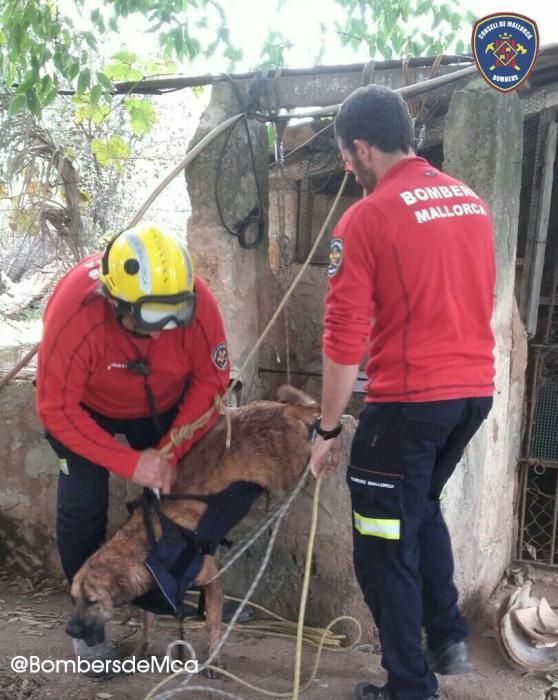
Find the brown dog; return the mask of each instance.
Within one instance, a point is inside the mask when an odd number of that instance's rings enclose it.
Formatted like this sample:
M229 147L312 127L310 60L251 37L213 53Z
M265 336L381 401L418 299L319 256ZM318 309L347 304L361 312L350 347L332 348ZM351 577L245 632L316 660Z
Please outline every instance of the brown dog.
M230 409L232 436L230 448L226 449L226 425L223 417L177 465L177 477L172 490L172 494L215 494L240 481L256 483L273 496L282 495L294 487L301 475L310 457L312 425L319 414L319 406L301 392L287 385L278 391L279 402L255 401L236 409ZM74 610L67 629L71 636L95 640L114 613L114 608L130 602L154 587L154 582L144 562L150 548L142 513L136 510L112 538L88 559L73 579L71 594L74 600ZM220 640L223 594L220 579L207 583L218 570L216 558L205 554L201 570L193 583L204 589L210 654ZM162 500L161 509L174 523L194 530L208 507L204 502L193 500ZM160 537L161 529L157 518L152 518L155 536Z

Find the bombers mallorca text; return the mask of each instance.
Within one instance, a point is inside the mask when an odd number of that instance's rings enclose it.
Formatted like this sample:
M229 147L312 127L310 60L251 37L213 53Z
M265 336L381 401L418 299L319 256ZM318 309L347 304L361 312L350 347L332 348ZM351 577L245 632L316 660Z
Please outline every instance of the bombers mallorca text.
M429 202L436 200L452 199L462 197L480 199L473 190L463 185L450 185L448 186L434 186L414 189L401 192L400 196L407 205L411 206L419 202ZM415 216L418 223L423 223L437 219L468 215L489 215L481 202L465 202L463 203L456 203L440 204L414 211Z

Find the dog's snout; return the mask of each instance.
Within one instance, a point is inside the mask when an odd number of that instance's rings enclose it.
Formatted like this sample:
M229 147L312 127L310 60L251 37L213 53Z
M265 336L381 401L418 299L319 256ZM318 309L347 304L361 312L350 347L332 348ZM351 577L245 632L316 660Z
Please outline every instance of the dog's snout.
M101 643L105 641L104 625L98 624L87 624L75 616L74 616L67 622L66 629L67 634L73 638L84 640L88 646L93 646Z
M69 636L80 639L84 637L85 626L78 618L72 617L68 622L66 626L66 631Z

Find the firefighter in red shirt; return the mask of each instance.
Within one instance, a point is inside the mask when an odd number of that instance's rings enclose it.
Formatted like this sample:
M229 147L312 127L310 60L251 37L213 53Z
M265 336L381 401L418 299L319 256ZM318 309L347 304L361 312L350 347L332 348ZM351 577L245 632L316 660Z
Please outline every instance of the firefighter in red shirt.
M48 440L60 459L57 512L57 542L63 568L69 581L105 538L107 519L109 473L113 473L139 484L168 493L173 482L175 462L216 423L217 414L166 457L158 450L169 442L172 429L194 422L212 406L215 398L225 392L230 375L225 333L216 301L204 282L194 274L191 258L183 243L153 225L141 225L116 235L103 253L86 257L58 283L45 310L43 335L39 351L36 406ZM88 658L105 656L106 648L87 651ZM115 438L116 433L125 435L127 446ZM85 644L75 649L86 656Z
M439 504L444 489L468 443L490 411L494 386L493 334L490 326L494 288L494 262L492 225L486 204L469 187L431 166L412 152L413 127L405 102L391 90L375 85L361 88L346 99L335 118L336 137L343 158L365 191L365 196L342 216L333 235L329 269L330 285L325 308L322 415L317 424L311 462L313 475L332 473L338 459L340 419L350 397L368 338L367 396L354 437L347 474L353 510L354 562L356 576L378 627L382 648L382 664L389 674L385 686L362 682L355 687L355 700L432 700L437 689L436 675L470 671L466 645L467 626L459 611L450 538ZM427 640L426 654L421 647L421 628L424 624Z

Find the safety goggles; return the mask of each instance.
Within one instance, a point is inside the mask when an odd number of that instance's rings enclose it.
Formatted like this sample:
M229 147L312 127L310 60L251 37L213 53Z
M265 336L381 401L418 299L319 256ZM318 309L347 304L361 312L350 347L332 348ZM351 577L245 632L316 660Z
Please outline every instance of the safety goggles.
M145 296L132 303L113 298L119 314L129 313L139 327L147 331L155 331L188 326L194 319L196 303L196 294L191 291L170 296Z

